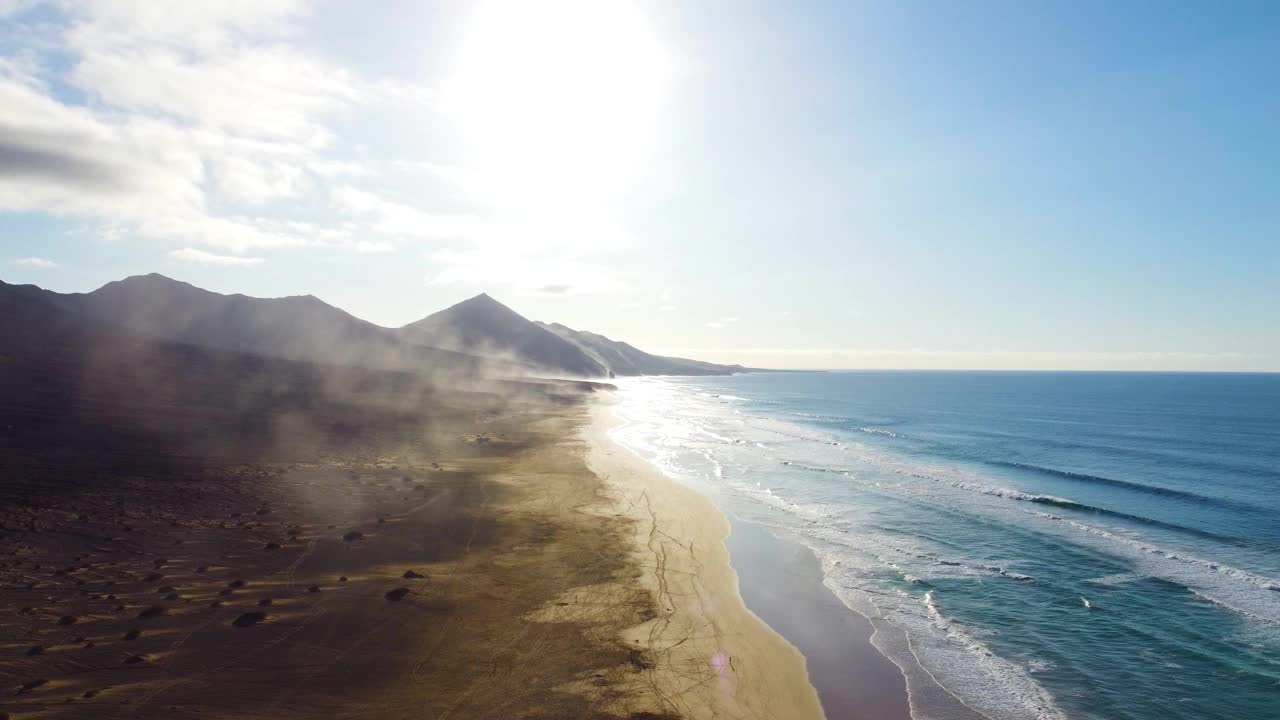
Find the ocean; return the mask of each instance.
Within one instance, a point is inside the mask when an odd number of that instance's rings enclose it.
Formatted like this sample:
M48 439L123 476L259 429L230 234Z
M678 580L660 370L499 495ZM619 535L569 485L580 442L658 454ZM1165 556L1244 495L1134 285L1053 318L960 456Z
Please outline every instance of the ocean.
M824 583L848 610L870 619L873 645L903 672L915 720L1062 718L1241 720L1280 718L1280 374L1228 374L867 371L814 373L765 373L703 378L639 378L620 381L616 439L672 477L709 495L735 522L759 526L809 547L820 563Z

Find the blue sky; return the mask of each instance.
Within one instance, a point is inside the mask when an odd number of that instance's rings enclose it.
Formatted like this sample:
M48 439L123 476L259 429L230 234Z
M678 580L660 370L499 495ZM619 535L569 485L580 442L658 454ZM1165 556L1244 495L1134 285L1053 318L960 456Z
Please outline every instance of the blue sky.
M269 296L311 293L374 323L397 325L484 290L525 314L629 340L647 349L768 366L1280 370L1280 9L1269 3L993 3L547 2L532 16L526 3L388 3L367 14L348 3L293 0L192 4L186 13L161 12L151 2L0 2L0 279L81 292L126 275L157 271L215 290Z

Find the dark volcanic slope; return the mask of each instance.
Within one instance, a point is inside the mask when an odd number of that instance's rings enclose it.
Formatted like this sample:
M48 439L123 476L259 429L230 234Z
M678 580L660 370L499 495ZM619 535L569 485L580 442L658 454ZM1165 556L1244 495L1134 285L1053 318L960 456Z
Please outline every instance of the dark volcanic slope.
M0 303L34 303L63 312L65 323L74 319L112 332L222 350L334 365L427 372L518 376L536 374L566 377L596 378L608 375L714 375L741 372L747 368L654 355L595 333L576 331L562 325L531 322L484 293L396 330L363 321L310 295L270 299L214 293L155 273L112 282L90 293L59 294L32 286L0 285Z
M642 351L627 343L612 340L602 335L585 331L576 331L558 323L537 323L542 327L574 344L618 376L663 375L724 375L747 371L742 365L723 365L687 359L659 356Z
M81 467L96 474L127 467L130 471L167 472L189 467L195 458L274 455L287 444L304 456L318 447L333 448L367 440L371 428L385 429L414 419L434 387L426 378L408 373L310 363L138 337L65 309L29 289L0 284L0 334L6 341L0 352L0 477L39 476L45 467Z
M509 357L549 370L582 377L600 377L607 374L607 368L576 345L532 322L485 294L481 294L399 329L400 336L408 342L488 356Z
M48 305L130 334L231 351L302 360L376 368L408 369L416 371L479 372L493 362L443 349L416 347L401 341L394 332L359 319L312 296L265 299L214 293L155 273L113 282L86 294L59 294L33 287L0 284L0 292L10 296L44 300ZM520 368L486 368L497 371L519 372Z
M435 418L443 396L465 393L477 408L498 407L517 401L527 392L543 397L565 386L488 379L467 367L448 373L437 367L419 373L293 360L137 336L64 307L61 296L32 287L0 284L0 454L0 479L41 475L41 467L82 468L97 475L119 469L163 474L229 458L308 458L322 449L330 452L351 446L403 441L422 431L423 418Z
M90 293L76 298L81 309L87 313L137 332L167 339L227 349L261 352L267 350L277 356L314 358L322 355L317 351L339 352L352 345L386 345L385 330L331 306L310 295L270 299L253 298L242 295L220 295L155 273L109 283Z

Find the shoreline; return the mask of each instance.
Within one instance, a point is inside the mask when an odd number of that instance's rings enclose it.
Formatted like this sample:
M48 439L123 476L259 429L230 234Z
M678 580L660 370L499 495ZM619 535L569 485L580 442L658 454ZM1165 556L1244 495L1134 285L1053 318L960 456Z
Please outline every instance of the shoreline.
M700 507L722 525L717 542L732 579L732 598L767 633L782 639L790 651L798 655L806 684L818 698L820 715L828 720L912 720L910 692L902 669L871 642L876 631L870 619L845 605L826 584L821 562L810 547L771 526L741 520L720 509L711 498L665 474L608 435L627 421L613 412L612 401L602 401L592 405L592 442L621 450L632 473L645 477L644 490L679 494L682 502ZM602 471L596 471L607 484L613 484Z
M912 720L909 695L903 671L873 645L872 638L876 632L869 618L847 607L826 585L821 563L810 548L770 526L730 518L732 533L727 540L732 562L740 580L740 591L749 609L800 650L806 658L810 683L816 688L828 720Z
M613 512L632 521L634 529L634 556L640 569L640 584L654 594L657 616L623 633L622 642L643 652L646 684L667 710L688 718L825 718L819 698L809 679L804 654L747 608L739 589L739 578L730 561L726 540L731 532L730 520L706 497L668 478L608 436L621 422L607 400L591 403L589 421L583 428L588 466L600 479L611 498Z

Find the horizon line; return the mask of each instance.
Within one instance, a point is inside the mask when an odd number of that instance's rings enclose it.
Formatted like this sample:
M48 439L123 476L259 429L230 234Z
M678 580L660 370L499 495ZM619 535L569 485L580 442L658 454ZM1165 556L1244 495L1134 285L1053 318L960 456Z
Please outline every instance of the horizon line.
M753 368L734 374L771 373L862 373L866 372L943 373L1085 373L1099 374L1103 373L1120 374L1224 374L1247 375L1280 375L1280 370L1208 370L1120 369L1022 368L925 368L877 367L875 368Z
M863 355L913 354L925 356L962 355L1021 355L1030 354L1110 356L1137 356L1243 358L1257 355L1253 353L1228 352L1212 353L1189 351L1134 351L1122 352L1083 350L1068 351L934 350L888 350L880 348L855 349L851 348L763 348L756 346L737 349L727 348L657 348L646 351L658 356L679 357L718 364L735 364L752 367L736 357L771 354L788 355L854 354ZM1068 367L1022 368L982 367L978 368L948 367L925 368L880 366L873 367L758 367L751 370L771 372L1008 372L1216 374L1280 374L1280 367L1272 369L1170 369L1072 368ZM495 298L486 290L471 295L436 310L429 311L423 317L400 326L388 326L362 317L313 293L265 297L238 292L223 293L157 271L134 273L84 291L57 291L35 283L12 283L0 277L5 284L30 286L58 294L88 294L114 283L155 276L224 297L242 297L265 300L311 297L354 318L384 330L396 330L461 303L481 297L486 297L518 313L515 309ZM736 355L733 361L702 360L708 355ZM615 333L601 333L591 330L612 339L621 337ZM529 320L533 322L560 322Z

